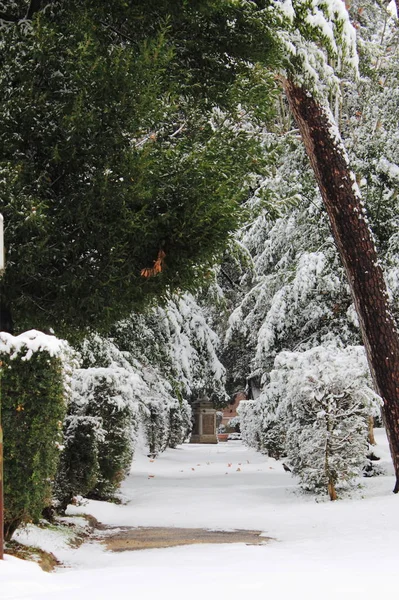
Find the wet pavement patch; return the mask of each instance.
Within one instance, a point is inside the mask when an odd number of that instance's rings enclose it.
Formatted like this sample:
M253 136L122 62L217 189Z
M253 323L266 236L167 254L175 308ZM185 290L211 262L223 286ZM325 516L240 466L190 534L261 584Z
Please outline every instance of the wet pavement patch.
M117 532L112 533L108 530L107 535L100 540L106 545L107 549L115 552L147 549L154 548L163 548L183 545L202 544L221 544L244 543L248 545L260 545L265 543L273 538L261 537L262 531L242 530L225 531L189 528L145 527L125 528L119 528Z

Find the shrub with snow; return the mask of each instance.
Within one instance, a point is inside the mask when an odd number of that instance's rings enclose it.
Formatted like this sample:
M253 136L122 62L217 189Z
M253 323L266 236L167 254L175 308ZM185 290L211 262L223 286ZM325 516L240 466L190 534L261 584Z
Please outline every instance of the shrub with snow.
M75 496L88 496L95 487L99 478L100 471L99 460L99 443L104 441L105 432L102 428L100 418L77 413L75 404L71 403L69 410L70 414L66 416L63 426L63 450L61 454L59 466L54 486L54 496L51 509L60 513L64 512Z
M56 496L60 508L64 509L74 495L85 495L97 498L108 498L113 494L130 468L138 426L138 398L136 392L138 385L138 378L124 368L90 368L74 370L72 381L72 401L69 407L69 413L64 423L64 435L65 439L57 481Z
M319 346L305 352L282 352L277 356L268 384L257 401L250 409L240 410L242 431L246 432L254 423L257 428L256 434L261 441L260 446L272 456L276 456L276 438L280 440L281 450L294 474L298 475L302 489L322 493L328 492L332 500L337 498L337 489L344 489L360 475L365 464L367 452L368 416L380 414L381 399L372 389L363 347L349 347L343 350L333 347L323 347ZM245 433L244 440L249 436Z
M42 511L49 503L51 498L52 484L57 469L62 439L62 421L65 414L68 383L63 363L68 353L68 345L54 337L32 330L15 337L7 333L0 333L0 343L2 420L4 433L4 462L5 538L9 539L19 525L40 519Z

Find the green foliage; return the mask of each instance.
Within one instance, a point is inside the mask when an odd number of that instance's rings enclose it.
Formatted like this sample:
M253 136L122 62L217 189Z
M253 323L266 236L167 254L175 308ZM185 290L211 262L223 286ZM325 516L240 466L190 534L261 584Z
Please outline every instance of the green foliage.
M70 406L69 410L70 414L65 418L63 426L64 442L64 447L60 458L60 462L56 477L54 489L54 508L59 512L64 512L73 497L78 495L87 496L96 486L99 476L100 467L98 457L99 452L98 445L98 440L103 434L99 420L90 416L73 414Z
M143 421L146 439L149 447L149 456L156 457L167 448L169 439L169 414L168 407L156 401L148 402L147 407Z
M89 404L88 411L92 415L100 418L105 429L104 437L98 441L98 451L99 475L95 486L90 493L90 497L99 498L106 498L112 496L130 469L133 456L132 419L132 410L128 403L123 406L119 405L115 392L105 376L98 383L95 390L95 395Z
M2 418L4 434L4 458L5 536L8 540L20 524L39 519L44 508L50 504L51 488L59 460L62 422L65 412L63 377L61 360L50 356L47 351L37 352L27 361L24 351L15 357L4 353L0 356L2 364L1 385Z
M0 201L6 224L7 269L1 285L1 303L12 312L18 331L28 326L51 328L65 336L75 335L88 327L105 330L117 320L170 291L197 286L239 222L240 206L248 194L247 174L262 171L262 151L254 131L245 127L236 105L251 95L252 112L263 119L269 113L268 92L274 84L270 77L250 68L242 58L229 59L225 49L244 48L248 33L232 32L226 23L227 5L198 2L194 4L165 2L155 3L86 2L52 3L43 11L36 14L31 24L13 23L0 29L1 64L0 83ZM161 251L165 253L161 272L151 277L142 277L142 270L152 268ZM211 123L218 105L224 116L216 125Z
M134 389L128 373L122 369L92 369L75 370L72 381L72 400L63 426L64 444L55 486L55 508L62 512L77 494L97 498L111 498L130 467L133 454L135 431L137 427L133 397Z
M188 410L188 405L181 402L182 403L176 403L176 406L169 408L169 423L170 429L168 445L171 448L176 448L178 445L183 443L186 439L191 430L192 425L191 420L191 411Z

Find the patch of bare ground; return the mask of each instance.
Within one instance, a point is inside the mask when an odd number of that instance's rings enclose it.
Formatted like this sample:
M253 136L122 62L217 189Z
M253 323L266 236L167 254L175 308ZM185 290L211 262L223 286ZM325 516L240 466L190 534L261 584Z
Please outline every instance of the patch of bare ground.
M78 548L87 540L93 537L93 533L104 530L108 528L98 521L93 516L82 514L81 518L86 521L86 525L77 524L66 517L56 517L51 522L42 520L37 526L43 529L49 529L59 533L60 537L66 539L69 546L73 548ZM5 543L5 553L21 559L36 562L45 572L51 572L57 567L63 566L61 562L56 558L54 554L37 547L24 544L15 540L11 540Z
M261 537L262 531L243 530L225 531L190 528L143 527L127 528L119 528L116 533L112 533L109 529L106 537L96 538L106 545L107 549L114 552L173 547L182 545L203 544L221 544L244 543L248 545L260 545L265 543L273 538Z
M36 547L24 545L11 539L7 544L5 549L6 553L21 559L37 562L43 571L49 572L53 571L55 567L61 564L53 554Z
M68 543L71 547L77 548L85 542L91 540L104 544L109 551L116 552L173 547L183 545L204 544L223 544L244 543L248 545L263 545L274 538L262 536L262 532L253 530L233 530L229 531L194 528L144 527L113 527L102 523L90 515L79 515L86 520L86 525L82 526L63 518L55 519L52 524L48 523L42 525L65 535L65 530L69 528ZM6 553L22 559L37 562L43 570L49 572L64 565L52 554L36 547L28 546L13 540L6 544Z

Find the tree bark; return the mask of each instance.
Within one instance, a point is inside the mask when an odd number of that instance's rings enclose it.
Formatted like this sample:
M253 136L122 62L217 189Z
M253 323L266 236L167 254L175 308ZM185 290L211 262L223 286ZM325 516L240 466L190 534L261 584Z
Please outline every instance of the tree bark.
M370 445L376 445L376 442L374 434L374 418L373 416L369 416L368 419L368 441Z
M399 492L399 335L390 309L388 295L382 269L379 263L371 231L369 227L354 175L350 170L346 153L338 133L330 110L315 99L311 93L290 80L284 79L283 84L290 106L301 133L324 203L338 250L347 275L359 321L362 335L372 376L376 390L383 400L383 414L396 476L395 493Z

